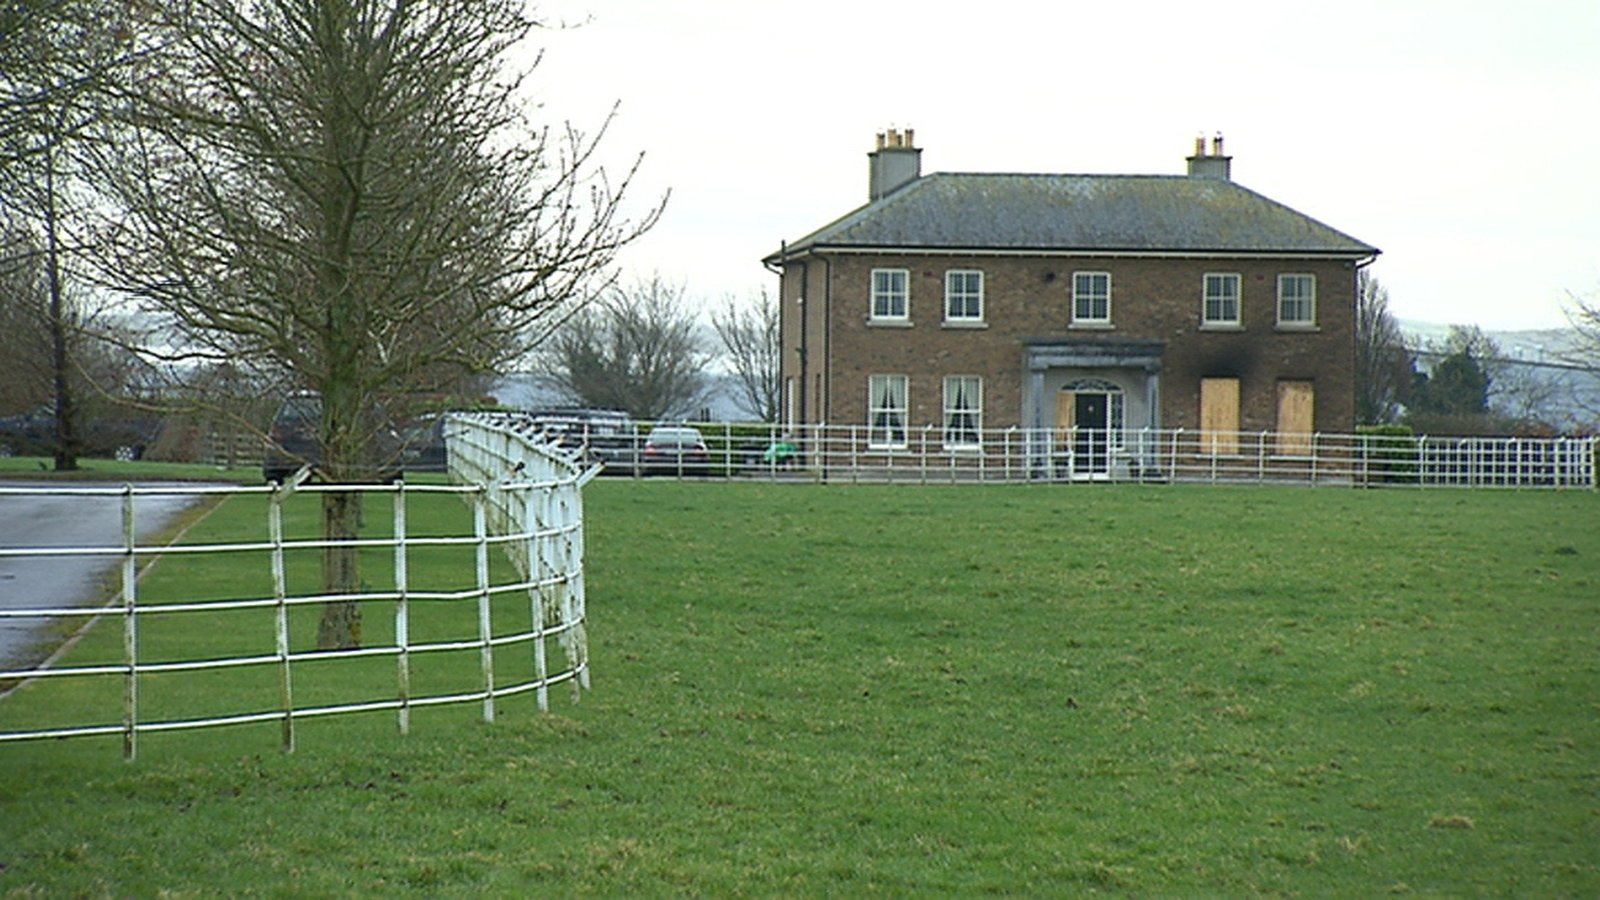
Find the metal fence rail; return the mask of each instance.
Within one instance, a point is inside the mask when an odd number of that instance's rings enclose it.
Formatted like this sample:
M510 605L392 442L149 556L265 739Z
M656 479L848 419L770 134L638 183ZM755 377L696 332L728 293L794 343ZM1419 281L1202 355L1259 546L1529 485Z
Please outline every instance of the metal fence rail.
M125 757L135 757L140 734L260 722L279 722L284 750L294 749L296 721L308 718L380 710L394 711L401 733L409 731L412 709L448 704L480 703L484 721L493 721L497 699L532 692L547 710L549 687L570 682L574 695L588 684L583 566L582 487L596 471L493 416L453 417L447 430L452 485L326 485L291 483L282 486L0 487L0 496L40 494L111 498L122 516L122 539L117 545L0 549L0 558L54 558L111 561L119 571L119 589L111 602L95 610L71 606L81 598L43 598L32 608L0 610L0 619L116 620L123 631L120 659L0 672L0 683L14 679L110 679L120 682L121 720L0 731L0 742L121 734ZM153 494L207 496L262 503L267 540L164 546L137 542L135 500ZM141 694L151 679L239 669L273 671L272 688L251 697L250 706L193 717L166 718L148 713ZM270 595L154 601L140 594L140 567L159 556L170 566L221 556L270 587ZM319 650L297 645L290 622L297 609L345 601L392 608L392 639L349 650ZM296 504L317 504L320 494L358 491L376 507L380 498L393 510L388 535L341 542L291 535ZM390 587L337 595L291 589L290 562L302 563L335 544L390 562ZM164 657L144 646L143 631L154 623L189 616L200 633L229 613L229 628L246 625L262 630L258 643L272 651L240 654L186 639L183 658ZM408 521L408 512L420 496L441 494L459 497L470 511L470 526L446 535ZM425 689L412 670L419 660L454 653L476 654L476 679L444 689ZM431 548L457 548L472 559L457 583L440 586L412 569L413 560ZM361 679L313 671L313 667L370 665L373 659L393 660L393 686L381 696L359 696ZM474 633L422 634L419 625L474 620ZM466 616L418 616L422 603L472 611ZM316 699L297 697L297 688L305 678L317 683ZM514 673L503 672L507 658L519 665ZM502 553L510 566L491 564Z
M964 433L962 443L952 445L937 425L890 432L865 426L819 425L783 429L775 425L697 424L709 448L706 465L650 464L641 451L652 424L641 423L621 453L610 447L606 474L638 476L795 479L835 483L1007 483L1030 482L1257 483L1376 487L1455 487L1569 489L1595 489L1600 438L1455 437L1140 429L1115 432L1089 429L991 429Z

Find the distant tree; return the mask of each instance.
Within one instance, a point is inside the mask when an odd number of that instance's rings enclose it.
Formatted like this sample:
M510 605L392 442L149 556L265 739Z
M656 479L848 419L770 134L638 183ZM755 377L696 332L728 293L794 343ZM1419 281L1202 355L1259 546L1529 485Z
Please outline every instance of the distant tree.
M1414 361L1397 322L1389 312L1387 291L1367 269L1359 272L1355 328L1356 338L1356 409L1358 422L1365 424L1386 424L1396 420L1401 402L1409 388L1414 366Z
M251 0L144 0L136 34L149 53L122 79L121 132L105 144L101 172L114 199L106 245L118 251L104 273L169 323L187 352L282 371L322 395L321 471L333 483L371 481L379 471L378 438L398 402L436 389L454 373L487 373L520 356L558 319L611 276L615 253L652 224L658 209L628 223L620 205L632 175L610 181L594 157L601 136L535 126L527 72L512 68L515 56L539 26L521 0ZM359 592L360 492L323 492L323 589L333 595ZM336 601L323 608L318 647L348 647L360 644L359 606Z
M704 351L696 318L684 300L685 287L666 284L659 275L628 285L613 285L597 300L562 326L548 343L547 359L555 382L573 401L589 407L624 410L638 419L657 420L686 414L703 400L706 387L704 368L709 356Z
M0 225L7 226L0 249L0 267L20 263L27 272L37 271L45 300L42 311L49 365L55 426L55 468L75 470L80 449L78 399L72 369L81 366L72 354L83 319L67 297L80 268L72 264L83 248L72 234L83 210L93 204L85 136L102 121L104 93L111 74L128 59L128 14L123 5L107 0L15 0L0 3L0 176Z
M5 360L5 374L0 379L0 416L30 412L51 402L53 395L51 340L48 316L49 294L45 281L43 257L31 239L17 232L0 232L0 358Z
M712 312L711 322L735 377L738 389L735 401L741 409L761 422L775 422L779 414L780 382L779 306L775 298L764 290L752 301L744 304L729 296L721 309Z
M1498 346L1477 326L1453 325L1445 345L1445 353L1428 374L1418 375L1412 394L1414 412L1426 415L1449 416L1470 416L1487 414L1489 407L1489 391L1493 380L1488 368L1499 353Z
M1573 348L1563 354L1564 359L1576 365L1600 369L1600 291L1586 298L1570 291L1564 308L1571 328L1576 332Z
M126 347L135 342L104 308L83 302L82 289L63 284L53 295L47 274L47 258L29 237L12 232L0 235L0 354L6 365L0 380L0 416L49 408L56 425L50 452L58 457L69 456L72 465L83 448L74 446L69 454L61 454L60 438L63 433L76 440L96 418L125 418L133 414L128 405L148 398L149 373ZM69 404L59 402L63 396L72 398Z
M1588 385L1588 390L1573 390L1569 401L1591 423L1591 427L1600 430L1600 389L1594 386L1596 381L1600 381L1600 290L1585 297L1569 291L1565 307L1566 316L1574 332L1574 339L1569 347L1558 353L1560 361L1581 370L1591 377L1575 379L1575 385Z
M1503 368L1498 345L1477 326L1453 325L1441 351L1429 372L1415 374L1407 412L1407 422L1419 431L1435 434L1494 434L1506 432L1513 424L1493 413L1490 406L1491 393Z

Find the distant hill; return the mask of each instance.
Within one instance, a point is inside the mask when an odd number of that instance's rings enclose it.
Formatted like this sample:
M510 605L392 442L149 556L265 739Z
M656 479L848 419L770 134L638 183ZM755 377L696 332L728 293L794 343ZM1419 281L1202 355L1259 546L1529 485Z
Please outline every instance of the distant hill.
M1577 333L1570 327L1552 329L1494 330L1485 329L1484 333L1500 347L1503 357L1509 360L1536 362L1553 362L1563 353L1574 347L1578 339ZM1401 319L1398 323L1409 344L1425 350L1438 350L1443 348L1451 329L1451 325Z
M1492 331L1484 332L1501 350L1490 391L1490 407L1515 419L1534 418L1566 433L1593 433L1600 428L1600 370L1575 365L1567 354L1578 346L1579 337L1572 328ZM1420 370L1428 372L1444 350L1450 330L1448 325L1402 320L1398 323L1408 343L1421 351L1417 360Z
M571 401L548 375L524 372L506 374L492 386L490 392L501 404L518 409L530 410L571 405ZM749 415L741 410L734 398L738 389L732 376L713 373L707 376L709 381L707 397L702 404L704 408L689 418L697 420L719 422L740 422L749 420Z

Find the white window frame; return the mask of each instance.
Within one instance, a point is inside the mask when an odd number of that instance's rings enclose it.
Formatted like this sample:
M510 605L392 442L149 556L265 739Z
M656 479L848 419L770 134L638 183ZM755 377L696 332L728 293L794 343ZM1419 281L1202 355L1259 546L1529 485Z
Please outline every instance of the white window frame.
M1205 273L1203 277L1201 321L1203 326L1229 328L1240 326L1242 313L1242 279L1240 273L1222 273ZM1214 292L1214 287L1232 283L1231 296L1225 292ZM1229 302L1232 306L1231 316L1225 315ZM1213 315L1213 306L1223 315Z
M945 321L952 323L982 323L984 316L984 272L978 269L952 269L945 272ZM969 312L968 308L975 304L975 312Z
M1072 304L1072 324L1105 327L1111 326L1112 318L1112 282L1111 273L1104 271L1078 271L1073 273ZM1084 290L1085 280L1092 285L1096 278L1104 278L1104 292ZM1103 299L1104 305L1104 316L1096 316L1093 306ZM1090 305L1086 316L1083 307L1086 303Z
M871 321L890 322L909 322L909 269L876 268L871 270L869 317ZM899 282L897 287L887 282L895 280Z
M875 374L869 376L867 406L868 448L873 449L903 449L908 446L909 424L909 376L902 374Z
M1277 322L1280 327L1289 328L1311 328L1316 326L1316 276L1308 273L1287 273L1278 275L1277 284ZM1304 285L1304 295L1290 296L1287 286L1291 284ZM1287 314L1291 304L1304 307L1303 314L1292 317Z
M952 375L944 377L943 392L943 445L946 450L975 450L982 447L982 377L974 375Z

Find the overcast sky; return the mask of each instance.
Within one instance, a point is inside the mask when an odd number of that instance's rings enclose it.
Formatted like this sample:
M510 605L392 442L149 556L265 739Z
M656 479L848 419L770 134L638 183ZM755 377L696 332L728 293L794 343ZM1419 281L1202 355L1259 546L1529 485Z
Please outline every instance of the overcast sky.
M924 171L1182 175L1197 134L1224 134L1235 181L1383 250L1374 268L1400 318L1502 329L1559 326L1567 291L1600 298L1600 3L1593 0L1345 0L1339 3L1263 2L907 2L903 0L548 0L537 5L542 17L588 24L539 34L546 55L533 81L550 119L593 128L620 103L604 148L615 165L644 153L635 201L672 192L661 224L621 259L629 275L660 274L710 302L776 288L760 258L864 203L873 136L889 127L914 128Z

